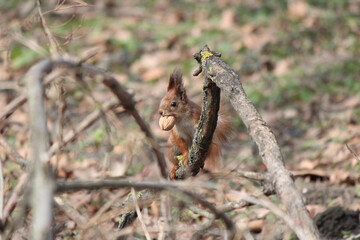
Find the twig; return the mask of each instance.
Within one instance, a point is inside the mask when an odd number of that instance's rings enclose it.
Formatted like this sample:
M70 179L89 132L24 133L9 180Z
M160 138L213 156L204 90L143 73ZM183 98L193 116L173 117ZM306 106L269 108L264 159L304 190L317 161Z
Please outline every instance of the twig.
M243 200L250 203L262 206L268 209L276 215L284 220L284 222L288 224L288 225L294 232L298 232L301 231L299 224L296 224L291 217L275 205L275 204L268 200L254 197L242 192L232 191L230 191L234 194L238 196Z
M208 46L204 46L199 52L194 55L200 66L195 73L198 75L202 70L206 78L211 78L216 84L230 100L232 105L242 119L248 130L249 134L258 146L260 155L269 172L271 179L276 190L293 221L297 223L300 228L296 228L296 235L301 239L319 239L319 233L309 214L306 209L300 193L296 190L295 185L290 172L285 168L283 157L276 139L273 133L263 120L253 104L248 98L239 80L239 77L232 68L221 60L218 53L210 50Z
M18 163L22 165L20 166L27 166L30 164L28 160L24 159L8 142L3 135L0 134L0 145L5 151L9 156L11 158L17 162Z
M215 217L213 216L210 218L209 218L207 222L202 225L201 229L194 234L191 239L191 240L195 240L202 239L203 235L207 232L210 227L211 227L215 220Z
M14 231L24 222L27 210L29 208L30 196L30 188L25 188L24 190L23 199L21 200L19 212L18 210L17 213L12 222L10 222L6 228L2 237L4 240L12 239L11 237Z
M49 41L50 45L50 52L53 57L59 57L60 55L58 51L59 45L58 43L47 26L46 21L43 15L41 8L40 0L37 0L37 6L42 27Z
M347 148L357 161L360 163L360 160L356 154L349 146L346 142L345 144Z
M96 223L98 218L99 220L105 212L116 202L114 201L118 201L120 197L125 195L127 192L128 191L121 190L117 193L98 210L89 220L88 222L91 223Z
M145 236L147 240L151 240L150 234L149 233L146 228L146 226L143 220L142 216L141 211L137 202L137 198L135 197L133 198L134 202L136 211L138 219L139 219L141 226L145 234ZM135 192L135 189L133 188L131 188L131 192L133 196L137 196Z
M55 204L71 219L79 226L84 225L87 221L88 220L84 215L80 214L77 210L73 208L69 202L64 199L62 199L59 197L55 196L54 199Z
M0 158L0 220L2 224L3 222L4 216L3 212L4 202L4 183L2 167L2 162Z
M16 186L12 192L12 193L4 208L3 213L2 225L6 226L8 218L13 210L14 210L16 206L25 187L29 180L28 174L23 174L20 178L17 185Z
M242 200L240 200L236 201L227 203L221 207L219 209L224 212L227 212L246 207L253 205L253 204L250 203L246 201Z

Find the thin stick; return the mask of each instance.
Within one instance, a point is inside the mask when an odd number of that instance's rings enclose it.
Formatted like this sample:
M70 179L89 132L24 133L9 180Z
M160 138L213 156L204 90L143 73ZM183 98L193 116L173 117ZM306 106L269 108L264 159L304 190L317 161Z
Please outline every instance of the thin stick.
M101 218L102 215L117 201L128 192L124 190L120 190L119 192L114 195L116 196L114 196L107 202L91 217L88 222L95 223L97 222L97 219Z
M61 55L59 53L58 51L59 45L58 43L47 26L46 21L43 15L41 8L40 0L37 0L37 6L42 27L49 41L50 45L50 52L53 57L57 57Z
M88 220L84 215L80 214L77 210L72 207L70 203L66 200L56 196L55 198L54 196L54 201L57 206L71 219L76 222L76 224L80 226L81 225L85 224Z
M357 161L360 163L360 161L358 157L355 152L351 149L347 143L345 143L345 144L347 148Z
M2 221L3 225L6 225L7 223L8 218L12 212L15 208L22 194L25 187L29 180L28 174L23 174L20 178L18 183L12 192L12 193L4 208L3 213L3 217Z
M3 215L4 199L4 183L2 167L2 162L0 158L0 219L2 223L3 221L4 215Z
M23 166L25 165L29 165L29 161L23 158L8 142L4 136L0 134L0 145L5 151L9 156L11 158Z
M137 202L137 196L135 192L135 189L133 188L131 188L131 191L134 197L133 198L138 219L139 219L141 226L144 232L145 236L147 240L151 240L150 234L149 233L146 228L146 226L143 220L142 216L141 211Z

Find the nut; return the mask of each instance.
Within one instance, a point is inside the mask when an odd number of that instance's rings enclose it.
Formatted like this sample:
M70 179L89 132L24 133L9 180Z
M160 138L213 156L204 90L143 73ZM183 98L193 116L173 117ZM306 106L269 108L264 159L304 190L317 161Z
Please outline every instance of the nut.
M171 130L174 126L176 121L175 122L175 117L173 116L161 116L159 120L159 125L162 130L167 131Z

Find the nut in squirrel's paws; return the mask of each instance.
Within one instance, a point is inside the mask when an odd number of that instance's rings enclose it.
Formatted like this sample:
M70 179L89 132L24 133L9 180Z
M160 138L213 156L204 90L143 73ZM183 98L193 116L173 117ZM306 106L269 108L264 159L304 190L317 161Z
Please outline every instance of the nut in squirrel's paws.
M175 117L173 116L161 116L159 120L159 125L162 130L167 131L171 130L174 126L176 121L175 122Z

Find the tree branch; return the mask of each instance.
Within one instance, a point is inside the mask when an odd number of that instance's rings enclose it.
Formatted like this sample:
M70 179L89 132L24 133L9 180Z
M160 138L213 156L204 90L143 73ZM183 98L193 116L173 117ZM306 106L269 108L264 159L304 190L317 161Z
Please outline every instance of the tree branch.
M44 89L42 84L43 76L50 70L48 61L41 61L32 67L25 76L28 89L28 98L30 119L31 139L31 147L32 149L31 158L33 165L32 204L33 215L32 220L32 239L52 239L52 224L53 220L52 209L54 185L54 181L51 167L49 163L48 148L48 139L44 99Z
M203 168L207 153L212 140L213 134L216 128L219 108L220 102L220 89L216 85L209 77L205 77L203 85L203 90L202 109L200 118L197 129L196 129L190 150L189 155L189 169L187 169L183 166L179 167L176 172L176 179L183 179L187 177L187 171L193 176L197 175L201 168Z
M219 54L210 50L207 45L194 56L200 65L195 74L199 74L202 70L206 78L212 79L221 90L226 94L234 108L238 113L248 130L249 134L258 146L260 155L269 172L276 191L294 222L300 226L295 232L300 239L319 239L319 234L317 229L306 210L305 206L300 193L296 190L293 179L290 172L285 167L283 157L276 139L273 133L257 111L253 104L248 98L239 79L239 77L231 67L222 61Z

